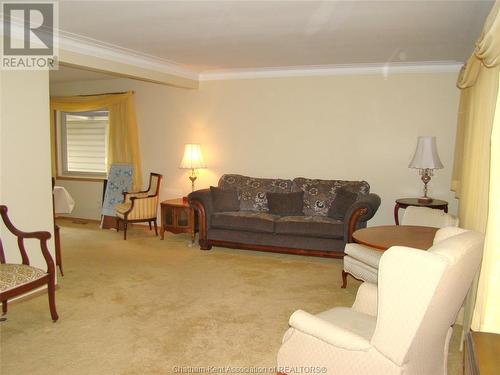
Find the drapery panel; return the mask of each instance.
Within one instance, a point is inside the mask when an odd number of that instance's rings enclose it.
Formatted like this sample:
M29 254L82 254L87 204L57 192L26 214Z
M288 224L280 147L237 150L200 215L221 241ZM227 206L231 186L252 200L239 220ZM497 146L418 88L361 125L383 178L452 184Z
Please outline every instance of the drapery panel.
M481 35L476 45L474 53L469 59L460 74L457 85L461 92L454 165L452 183L452 188L459 199L459 214L461 225L466 228L486 233L483 260L477 290L473 286L467 300L464 317L464 329L468 330L471 325L473 329L500 333L500 275L500 219L499 215L500 203L500 143L499 139L500 135L500 107L498 103L500 63L500 2L496 1L486 21Z
M51 98L51 127L55 130L55 111L72 112L81 112L92 111L105 108L109 111L109 129L108 152L108 172L111 164L120 163L132 164L134 168L134 173L133 184L134 190L139 190L142 185L142 176L138 130L135 111L134 92L126 92L128 93L82 96L60 97L55 97ZM53 144L53 153L55 149L55 144Z

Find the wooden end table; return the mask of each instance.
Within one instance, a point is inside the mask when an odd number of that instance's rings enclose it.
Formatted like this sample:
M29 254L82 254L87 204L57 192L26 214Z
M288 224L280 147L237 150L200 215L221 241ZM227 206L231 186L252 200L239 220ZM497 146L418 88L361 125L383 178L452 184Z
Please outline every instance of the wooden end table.
M438 209L442 210L446 213L448 213L448 202L443 200L434 199L430 202L419 202L417 198L400 198L395 201L394 214L394 218L396 225L399 225L399 217L398 215L400 207L404 209L410 206L421 207L426 207L434 209Z
M466 375L495 375L499 373L500 367L500 334L481 332L475 332L471 331L466 335L464 352L463 373Z
M161 210L161 218L160 239L164 240L164 232L167 231L175 234L184 233L190 233L193 244L195 240L195 232L196 230L194 209L185 201L181 198L176 199L171 199L160 202Z
M403 246L426 250L432 246L436 231L440 228L432 227L396 225L392 225L388 226L377 226L365 228L357 230L353 233L353 238L355 242L374 248L378 250L384 251L393 246Z

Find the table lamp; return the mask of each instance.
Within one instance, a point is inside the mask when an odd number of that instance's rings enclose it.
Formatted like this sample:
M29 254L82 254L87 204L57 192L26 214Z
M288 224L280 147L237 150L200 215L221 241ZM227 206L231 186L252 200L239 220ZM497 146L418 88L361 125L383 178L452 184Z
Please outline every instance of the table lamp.
M188 177L190 178L192 187L192 191L194 191L195 183L196 178L197 180L196 171L198 169L202 169L206 168L203 158L200 145L198 144L185 144L184 154L179 168L184 169L190 169L192 174Z
M434 169L442 169L443 165L440 160L437 149L436 140L436 136L419 136L415 153L408 167L411 168L418 169L421 179L424 184L424 196L418 199L419 202L424 203L430 203L433 199L427 196L428 190L427 185L431 179Z

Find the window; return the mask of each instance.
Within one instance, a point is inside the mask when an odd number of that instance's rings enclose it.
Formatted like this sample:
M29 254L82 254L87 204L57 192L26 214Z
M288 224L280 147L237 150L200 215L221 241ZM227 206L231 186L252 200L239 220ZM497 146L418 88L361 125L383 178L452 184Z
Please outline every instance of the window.
M65 176L98 177L106 176L107 166L107 154L109 115L108 111L102 110L90 112L72 113L61 112L59 117L60 119L60 135L58 144L60 159L60 175Z

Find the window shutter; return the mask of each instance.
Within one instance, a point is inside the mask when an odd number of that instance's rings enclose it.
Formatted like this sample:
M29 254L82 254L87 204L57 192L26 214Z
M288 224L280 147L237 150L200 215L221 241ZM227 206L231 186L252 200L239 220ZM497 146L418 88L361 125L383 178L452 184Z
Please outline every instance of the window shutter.
M107 119L80 119L76 120L67 118L66 125L66 154L67 172L106 173L107 145Z

